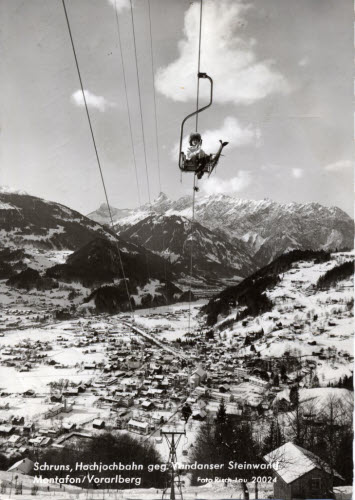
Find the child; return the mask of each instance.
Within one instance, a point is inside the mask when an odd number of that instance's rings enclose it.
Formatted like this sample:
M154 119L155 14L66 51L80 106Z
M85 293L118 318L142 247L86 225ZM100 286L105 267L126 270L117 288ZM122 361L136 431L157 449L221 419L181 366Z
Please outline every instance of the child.
M205 152L201 149L202 142L201 135L198 133L191 133L189 139L189 145L191 145L187 148L187 152L186 156L188 160L197 160L205 157L206 156Z

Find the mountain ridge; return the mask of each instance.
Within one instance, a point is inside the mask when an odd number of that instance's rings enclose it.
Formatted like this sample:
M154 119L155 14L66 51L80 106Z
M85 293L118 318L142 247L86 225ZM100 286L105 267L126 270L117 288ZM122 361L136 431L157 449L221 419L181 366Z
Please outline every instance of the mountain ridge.
M304 203L291 202L282 204L269 199L257 200L249 200L233 197L223 194L200 197L196 196L194 216L197 222L206 228L227 239L233 244L245 243L251 257L257 267L262 267L283 253L294 249L329 250L352 248L354 231L352 218L338 207L326 207L316 202ZM192 214L192 199L190 195L184 196L175 201L170 201L165 194L161 193L151 205L147 204L135 209L129 209L126 216L115 219L115 228L118 233L125 232L131 227L153 214L191 218Z

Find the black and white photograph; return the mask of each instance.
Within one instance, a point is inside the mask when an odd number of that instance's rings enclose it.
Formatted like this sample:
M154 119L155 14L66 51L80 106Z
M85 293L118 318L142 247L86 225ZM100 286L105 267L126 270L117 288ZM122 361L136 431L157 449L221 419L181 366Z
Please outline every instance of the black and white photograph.
M353 498L354 324L354 4L349 0L0 0L0 487L0 499L78 500L289 500L322 499L349 500Z

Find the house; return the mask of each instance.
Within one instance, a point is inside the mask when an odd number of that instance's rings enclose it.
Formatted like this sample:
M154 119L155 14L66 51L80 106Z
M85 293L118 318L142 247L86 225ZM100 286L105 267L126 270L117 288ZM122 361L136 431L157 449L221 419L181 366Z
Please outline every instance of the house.
M18 444L21 438L21 436L16 434L12 434L8 440L7 442L9 445L13 445Z
M263 457L264 461L274 467L273 472L277 479L274 485L274 498L281 498L284 500L292 500L296 498L321 499L327 499L332 497L333 493L333 478L342 481L343 479L335 470L331 470L330 466L316 455L290 442L288 442Z
M101 429L105 428L105 421L100 419L95 419L93 422L93 428L97 429Z
M29 474L32 470L34 465L33 461L27 458L23 458L25 459L20 460L11 466L8 470L8 472L18 472L22 474Z
M14 432L15 428L11 425L0 425L0 436L8 436L12 434Z
M200 366L199 365L195 371L194 369L194 371L189 378L189 384L194 388L198 386L206 380L207 376L207 372Z
M195 409L197 410L193 410L192 415L192 419L196 420L200 420L201 421L205 419L207 415L207 412L203 409Z
M145 435L148 434L149 430L149 426L148 422L142 422L132 419L128 422L128 430L132 432L134 432Z
M68 432L70 432L76 429L76 424L74 423L66 422L62 424L62 429Z
M24 424L24 418L23 416L19 417L16 417L16 416L12 418L12 425L17 426L23 426Z
M247 369L243 368L236 367L234 371L234 372L238 378L242 378L245 379L249 378L249 374Z
M23 434L29 434L34 431L34 427L35 428L33 423L28 423L24 425L22 431L23 429Z
M249 382L254 385L265 389L269 387L269 383L267 381L255 376L250 376L249 378Z
M144 410L148 411L153 409L154 407L154 403L148 400L146 400L142 402L141 407Z

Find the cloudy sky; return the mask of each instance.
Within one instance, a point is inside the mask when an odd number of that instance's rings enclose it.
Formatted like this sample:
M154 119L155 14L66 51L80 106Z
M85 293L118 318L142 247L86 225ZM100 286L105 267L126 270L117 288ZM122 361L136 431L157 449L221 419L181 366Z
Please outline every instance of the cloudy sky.
M282 202L318 202L341 207L352 215L353 105L352 56L353 34L351 0L203 0L201 70L213 76L215 87L214 105L200 116L199 127L206 152L214 152L220 139L230 140L216 173L200 182L200 195L222 193L244 198L261 199L266 197ZM195 107L199 13L199 3L188 0L150 0L154 74L153 82L148 0L133 0L133 8L146 156L144 150L129 0L66 0L67 8L98 148L111 204L118 207L132 207L156 197L161 189L173 199L191 192L192 174L179 174L176 153L181 120ZM94 210L105 200L90 134L61 0L0 0L2 61L0 79L1 119L0 128L0 183L67 205L84 213ZM132 150L115 9L118 15L134 142L134 155ZM156 96L160 173L159 181L154 113L154 84ZM208 81L201 81L201 102L207 98ZM135 179L134 157L136 161L139 190ZM189 123L186 132L193 130L194 122Z

